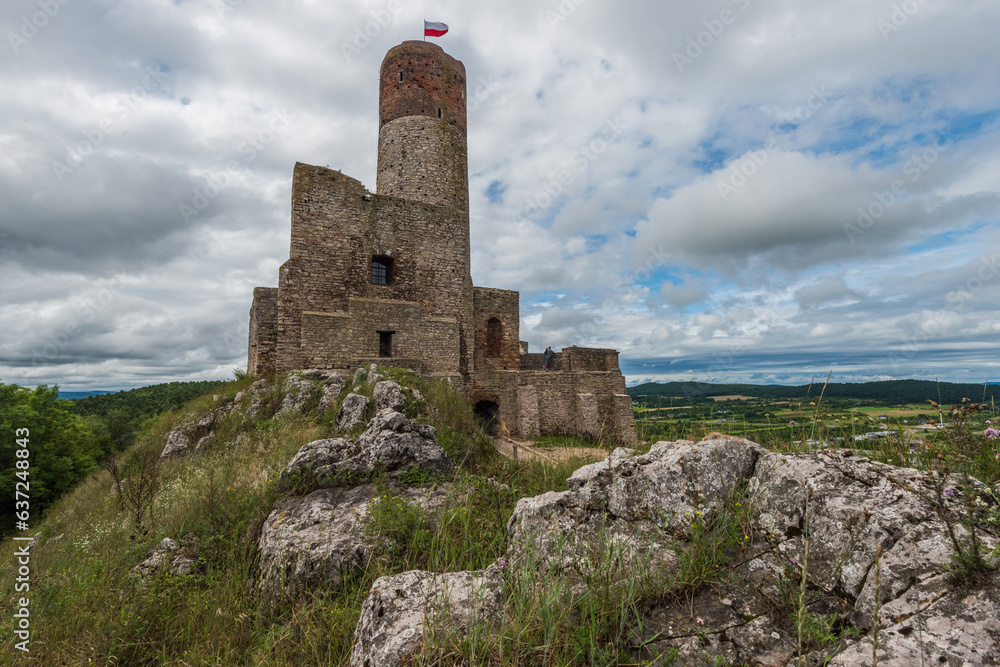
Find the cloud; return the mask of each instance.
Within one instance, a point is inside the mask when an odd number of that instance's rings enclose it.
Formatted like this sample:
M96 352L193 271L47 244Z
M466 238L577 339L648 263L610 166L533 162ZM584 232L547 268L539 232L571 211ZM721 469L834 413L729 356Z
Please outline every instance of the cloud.
M465 63L469 77L469 145L472 273L476 284L521 291L522 337L534 346L580 344L619 348L623 360L669 358L656 373L704 373L786 380L814 372L833 360L852 377L969 375L996 369L990 350L1000 318L1000 280L980 277L1000 239L1000 58L992 39L1000 28L1000 5L924 1L900 24L887 29L894 5L851 0L816 4L718 0L698 4L559 2L446 2L436 9L453 30L439 43ZM388 3L129 2L67 3L29 38L11 41L39 9L34 0L13 0L1 20L0 83L5 91L0 118L0 319L0 377L17 383L58 382L67 388L118 388L164 380L219 377L245 362L247 314L254 285L276 285L278 266L288 258L291 171L295 161L331 166L374 188L378 129L376 75L385 51L405 39L418 38L422 8ZM87 307L113 295L92 318ZM735 18L718 28L723 10Z

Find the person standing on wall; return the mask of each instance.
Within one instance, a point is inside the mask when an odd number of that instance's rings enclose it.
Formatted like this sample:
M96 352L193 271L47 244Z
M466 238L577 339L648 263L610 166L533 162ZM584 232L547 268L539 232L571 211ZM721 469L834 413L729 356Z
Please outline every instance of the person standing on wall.
M546 348L543 356L544 360L543 368L548 371L554 356L554 352L550 346Z

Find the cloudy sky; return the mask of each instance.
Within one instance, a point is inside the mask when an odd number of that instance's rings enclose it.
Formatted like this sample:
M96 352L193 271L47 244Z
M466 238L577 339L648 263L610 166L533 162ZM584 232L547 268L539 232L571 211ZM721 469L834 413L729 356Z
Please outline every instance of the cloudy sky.
M578 0L461 2L285 0L6 0L0 20L0 380L22 384L59 383L64 389L125 388L172 380L223 378L246 363L247 317L254 285L276 286L278 266L288 258L291 173L295 161L334 167L375 188L378 72L385 50L406 39L421 39L424 17L452 26L437 43L465 63L468 75L473 277L475 284L521 290L521 334L535 349L575 344L619 348L629 382L650 378L792 383L833 373L838 381L912 377L975 382L1000 379L1000 4L992 0L715 0L692 2Z

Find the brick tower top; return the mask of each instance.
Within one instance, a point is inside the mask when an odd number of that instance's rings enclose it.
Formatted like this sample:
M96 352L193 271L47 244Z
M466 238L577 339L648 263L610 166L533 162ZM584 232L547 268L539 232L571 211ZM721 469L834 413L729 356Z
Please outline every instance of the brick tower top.
M381 65L380 100L380 128L396 119L409 116L423 116L443 119L447 124L465 134L467 130L466 105L466 72L463 63L444 52L442 48L434 43L413 40L404 42L388 51Z
M445 53L439 45L422 41L406 41L388 51L381 66L380 83L380 115L378 161L376 190L379 194L468 211L468 179L466 89L466 71L461 62Z

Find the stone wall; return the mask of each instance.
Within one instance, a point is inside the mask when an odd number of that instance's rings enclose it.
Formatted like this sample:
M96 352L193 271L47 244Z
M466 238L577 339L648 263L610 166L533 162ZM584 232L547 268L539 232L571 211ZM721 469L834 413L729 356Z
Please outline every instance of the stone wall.
M619 371L496 371L486 370L478 373L473 402L491 400L499 405L498 419L502 420L513 435L523 437L570 434L603 437L614 444L635 444L636 437L631 398L626 394L624 378Z
M247 372L259 378L272 377L275 373L277 345L277 306L278 288L255 287L253 294L253 300L250 312Z
M371 194L357 181L336 171L299 163L295 167L292 198L292 232L290 258L279 275L277 368L282 371L308 367L347 368L359 356L378 356L378 331L397 331L393 338L401 356L426 359L434 372L459 373L460 335L471 316L472 285L469 270L469 230L466 214L455 209ZM372 285L371 262L375 256L391 258L390 280L388 285Z
M519 293L515 291L491 288L474 287L474 320L475 369L492 369L515 370L520 368L519 313ZM489 321L492 317L498 319L501 326L501 341L496 355L491 354L488 343L488 335Z

